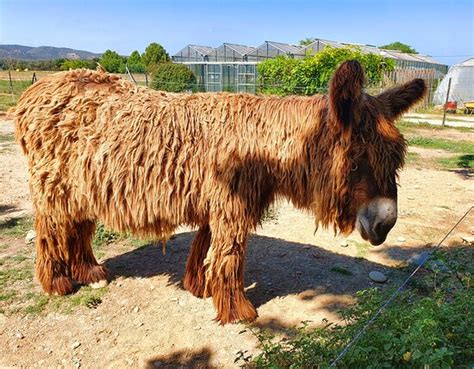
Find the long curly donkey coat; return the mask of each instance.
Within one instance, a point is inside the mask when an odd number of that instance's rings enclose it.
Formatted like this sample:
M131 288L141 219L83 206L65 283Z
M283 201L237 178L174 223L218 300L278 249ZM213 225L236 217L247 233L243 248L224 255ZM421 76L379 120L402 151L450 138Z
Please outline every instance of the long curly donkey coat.
M178 94L159 92L136 86L118 77L99 71L77 70L59 73L43 78L24 92L16 108L16 138L29 160L30 184L36 215L37 248L36 275L46 293L72 293L74 283L88 284L108 278L106 269L96 261L91 248L91 242L98 219L113 230L166 239L180 224L199 227L186 266L184 287L198 297L212 296L220 323L255 320L257 312L244 293L244 259L248 234L255 229L268 206L278 198L288 198L295 206L312 211L319 225L334 227L335 231L349 233L357 226L362 236L375 244L382 242L396 219L396 172L403 165L406 143L394 124L395 119L423 96L426 88L422 80L415 80L374 97L363 93L364 73L358 61L342 63L332 78L328 96L296 97L273 97L220 93Z

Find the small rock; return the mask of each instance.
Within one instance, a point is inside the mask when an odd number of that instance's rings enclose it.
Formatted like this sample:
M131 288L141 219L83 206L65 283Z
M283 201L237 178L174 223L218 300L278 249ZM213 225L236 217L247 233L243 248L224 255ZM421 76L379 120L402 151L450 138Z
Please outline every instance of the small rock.
M192 328L195 330L199 330L202 328L200 326L196 326Z
M382 273L377 271L373 271L369 273L369 278L373 281L379 283L383 283L387 281L387 277Z
M79 341L75 341L72 345L71 347L73 350L78 348L80 345L81 347L81 343Z
M425 251L415 255L408 260L408 263L417 266L421 265L423 263L430 253L431 252Z
M145 324L143 322L139 322L136 326L139 327L143 326Z
M348 247L349 245L348 241L346 240L348 239L345 239L341 241L340 244L341 247Z
M419 189L422 188L418 185L414 185L413 188L415 189Z
M89 284L89 286L93 289L99 289L107 286L108 282L107 280L100 280L100 281Z
M474 246L474 237L465 236L461 236L461 240L462 240L464 244L465 243L472 246L473 244Z
M80 368L81 366L81 362L79 358L75 357L73 357L72 361L74 365L75 368Z
M397 241L400 242L405 242L406 240L407 239L401 236L399 236L398 238L397 236Z
M410 200L415 200L415 198L414 197L408 196L407 199Z
M25 238L25 242L28 244L33 243L35 240L36 236L36 232L33 230L29 230L26 235Z
M0 313L0 327L2 327L6 324L7 320L6 316L4 314Z
M139 311L139 306L135 306L133 310L134 313L138 313Z
M15 334L16 338L21 339L25 338L25 337L21 332L17 331Z
M178 298L174 297L176 298L171 298L170 301L173 302L177 302L178 300Z

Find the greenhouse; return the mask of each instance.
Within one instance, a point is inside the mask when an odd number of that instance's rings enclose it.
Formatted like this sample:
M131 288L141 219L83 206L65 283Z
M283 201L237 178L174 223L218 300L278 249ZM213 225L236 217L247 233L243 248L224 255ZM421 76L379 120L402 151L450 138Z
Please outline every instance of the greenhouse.
M392 80L397 83L402 82L407 78L419 78L441 79L447 72L448 66L438 62L429 56L418 54L408 54L397 51L381 49L373 45L346 43L320 39L315 39L312 43L304 47L303 46L271 41L266 41L258 47L226 43L215 48L208 46L188 45L173 55L172 60L177 63L182 63L188 66L195 74L200 90L215 92L219 91L256 93L257 81L257 64L262 61L281 56L297 59L301 59L319 52L328 47L336 48L351 47L357 48L363 53L380 55L395 60L395 70Z
M451 80L449 96L448 101L456 101L460 106L464 106L465 103L474 101L474 57L470 58L461 63L452 66L436 90L434 97L434 104L444 104L445 102L448 89L449 80Z

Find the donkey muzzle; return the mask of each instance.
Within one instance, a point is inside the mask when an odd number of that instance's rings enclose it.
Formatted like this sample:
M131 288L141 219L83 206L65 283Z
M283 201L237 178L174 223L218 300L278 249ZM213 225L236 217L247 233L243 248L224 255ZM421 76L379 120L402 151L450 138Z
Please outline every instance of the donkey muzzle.
M356 225L359 232L364 239L369 241L372 245L376 246L382 244L385 240L389 232L395 224L397 219L397 203L396 199L381 197L372 200L367 204L358 210Z

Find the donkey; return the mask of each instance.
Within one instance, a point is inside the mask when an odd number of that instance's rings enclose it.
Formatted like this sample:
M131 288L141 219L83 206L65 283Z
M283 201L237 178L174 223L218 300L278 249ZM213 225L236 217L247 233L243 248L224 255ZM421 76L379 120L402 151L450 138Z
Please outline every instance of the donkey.
M357 228L362 237L374 245L382 244L397 218L397 171L402 167L406 150L406 142L394 123L399 116L422 98L426 90L423 80L417 79L372 97L363 91L365 80L363 69L357 61L346 61L340 65L331 79L328 96L296 97L274 97L221 93L175 94L153 91L100 71L75 70L44 77L23 94L16 107L16 137L29 161L31 194L36 212L36 275L45 292L63 294L72 292L75 284L88 284L107 279L107 269L96 261L90 245L98 220L111 229L166 239L180 224L198 227L187 262L183 284L185 288L198 297L212 297L220 323L255 320L257 311L244 294L244 260L248 236L258 225L266 209L276 200L286 197L298 208L309 210L315 217L316 224L346 234Z

